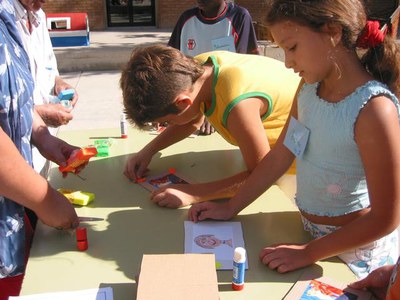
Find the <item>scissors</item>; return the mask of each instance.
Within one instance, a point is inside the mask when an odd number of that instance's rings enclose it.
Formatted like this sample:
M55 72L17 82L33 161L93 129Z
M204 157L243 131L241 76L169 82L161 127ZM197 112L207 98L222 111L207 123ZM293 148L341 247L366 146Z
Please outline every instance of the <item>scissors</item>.
M80 222L86 222L99 221L103 221L104 219L105 218L93 217L84 217L80 216L78 217Z

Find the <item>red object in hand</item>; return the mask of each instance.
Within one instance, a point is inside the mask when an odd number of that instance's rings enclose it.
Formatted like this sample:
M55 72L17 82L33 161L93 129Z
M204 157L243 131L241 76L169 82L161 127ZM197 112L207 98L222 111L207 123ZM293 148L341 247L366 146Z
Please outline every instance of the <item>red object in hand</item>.
M77 243L77 247L80 251L84 251L88 249L88 243L87 236L87 232L85 227L80 227L76 228L76 235Z
M63 167L59 167L60 172L74 172L76 168L85 163L92 157L96 155L97 155L97 149L94 147L84 147L75 152L71 153L73 154L68 158L67 162L67 166Z
M139 183L147 182L145 181L148 180L144 177L140 177L142 178L136 178L136 182Z

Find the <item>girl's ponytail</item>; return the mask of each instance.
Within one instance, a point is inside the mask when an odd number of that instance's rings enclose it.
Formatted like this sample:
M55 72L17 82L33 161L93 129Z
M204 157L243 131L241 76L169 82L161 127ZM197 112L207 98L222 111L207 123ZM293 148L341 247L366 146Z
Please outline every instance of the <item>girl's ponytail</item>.
M367 49L366 53L362 56L361 61L363 65L374 78L388 85L388 86L399 99L400 93L400 46L393 38L386 34L386 32L379 30L379 23L376 21L368 21L364 30L357 42L357 47Z

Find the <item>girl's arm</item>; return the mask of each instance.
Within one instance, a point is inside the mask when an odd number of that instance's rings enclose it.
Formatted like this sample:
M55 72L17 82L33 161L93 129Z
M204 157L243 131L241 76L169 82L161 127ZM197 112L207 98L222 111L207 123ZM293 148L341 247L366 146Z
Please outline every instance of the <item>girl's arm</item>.
M243 209L255 200L280 178L291 165L294 159L294 155L289 151L283 143L291 116L297 117L297 100L294 99L291 110L284 128L273 149L269 151L255 167L242 185L238 187L237 193L227 203L199 203L193 206L189 212L189 219L196 222L208 219L221 219L226 220L231 218L239 213Z
M340 229L330 234L312 241L305 245L281 245L277 247L266 247L260 255L263 262L271 268L276 269L280 272L285 272L306 266L316 261L336 255L372 242L390 233L398 227L400 219L400 146L399 141L400 129L397 111L393 102L382 95L369 101L360 114L355 126L355 139L358 146L363 163L367 180L370 202L370 210L365 214L351 222L343 225Z
M270 149L269 143L260 117L268 108L266 103L262 100L258 98L248 98L235 105L228 117L227 124L228 130L237 141L247 167L246 171L237 174L217 181L202 184L176 185L160 189L152 193L152 201L162 206L171 207L176 207L223 198L229 198L235 195L247 179L250 174L258 168L257 174L264 176L264 171L262 167L258 167ZM274 174L273 178L269 184L272 185L290 166L294 158L283 144L287 122L275 146L280 150L275 151L278 158L272 162L280 165L279 170L268 172ZM297 103L295 100L304 82L300 81L296 92L293 97L292 109L288 119L290 119L290 115L297 116ZM261 184L261 190L259 194L248 200L242 202L247 204L238 209L236 213L242 209L257 198L267 187ZM195 208L191 211L197 216L197 212ZM259 180L255 175L254 177L255 184ZM229 214L223 218L228 218L234 216ZM235 197L235 199L242 199L239 197ZM236 200L232 201L236 205ZM252 186L248 187L251 191Z
M367 180L368 191L370 200L370 211L363 216L347 225L342 227L342 232L338 232L337 236L333 235L330 247L336 254L343 252L343 250L354 248L378 239L391 232L398 227L400 219L400 146L399 141L400 129L397 111L394 104L390 100L383 96L379 96L369 101L369 102L361 112L355 126L355 139L358 146L363 163ZM318 246L312 246L318 254ZM325 243L320 242L323 249Z
M247 170L226 178L219 180L200 184L196 184L173 186L159 189L152 193L152 200L159 205L169 207L176 207L188 205L192 203L231 197L234 195L249 175L270 149L267 137L260 116L260 110L264 104L262 99L254 98L249 98L238 103L232 110L227 121L227 128L231 134L237 141L247 168Z
M34 110L34 114L31 140L32 144L36 146L40 152L43 157L56 163L61 166L65 166L68 158L69 158L73 151L79 149L79 147L73 146L58 138L54 136L49 132L48 128L36 110ZM79 173L85 166L85 164L78 167L75 173Z
M47 181L33 170L23 158L11 140L0 127L0 151L2 154L0 157L0 194L34 211L43 222L50 226L57 227L61 227L67 229L78 226L79 221L75 212L70 202L62 195L50 187Z

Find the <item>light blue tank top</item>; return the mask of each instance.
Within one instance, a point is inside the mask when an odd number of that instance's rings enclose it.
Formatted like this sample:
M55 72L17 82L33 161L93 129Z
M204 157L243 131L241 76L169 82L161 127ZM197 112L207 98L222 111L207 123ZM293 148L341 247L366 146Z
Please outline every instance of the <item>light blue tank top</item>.
M297 184L296 205L303 211L314 215L325 216L339 216L363 209L370 205L364 168L359 154L358 147L354 139L354 125L361 110L371 97L379 95L385 95L395 103L399 116L400 110L399 102L395 95L388 90L387 86L377 81L370 81L356 89L353 93L337 103L330 103L318 97L317 92L319 83L303 85L298 97L298 118L301 124L310 129L310 136L302 158L297 158Z

